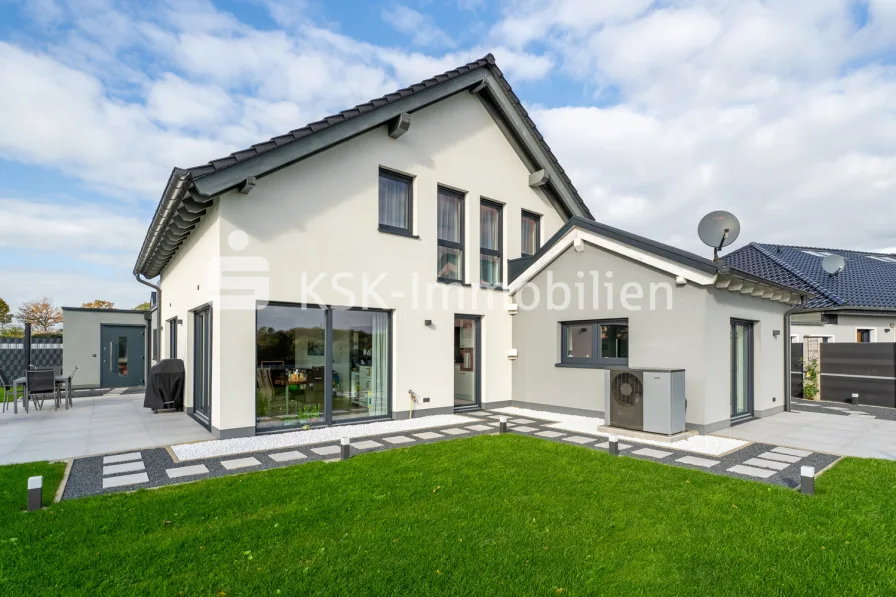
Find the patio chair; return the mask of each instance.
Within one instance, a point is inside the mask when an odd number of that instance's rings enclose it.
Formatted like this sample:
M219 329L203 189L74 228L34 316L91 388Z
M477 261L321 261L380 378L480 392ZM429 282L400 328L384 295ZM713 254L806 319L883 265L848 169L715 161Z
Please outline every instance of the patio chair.
M7 410L8 406L7 406L10 394L13 388L11 381L6 375L4 371L0 367L0 388L2 388L4 393L3 402L2 412L5 412ZM13 395L13 401L16 397Z
M58 387L55 381L55 374L52 369L26 370L26 377L25 400L31 400L41 410L46 394L53 393L56 409L59 409L59 398ZM34 395L40 395L40 398L35 398Z
M74 377L79 367L75 366L70 376L68 376L67 381L58 381L56 382L60 392L64 391L68 388L71 388L71 384ZM70 393L66 393L66 406L73 406L71 398Z

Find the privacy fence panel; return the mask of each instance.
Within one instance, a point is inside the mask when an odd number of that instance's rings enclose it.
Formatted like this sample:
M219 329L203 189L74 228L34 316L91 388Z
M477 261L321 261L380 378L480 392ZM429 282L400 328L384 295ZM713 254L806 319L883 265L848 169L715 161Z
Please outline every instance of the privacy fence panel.
M803 353L803 343L791 343L791 397L803 398L803 367L802 363Z
M63 351L62 335L58 336L48 336L32 337L31 348L31 360L33 365L38 368L53 368L61 374ZM24 346L23 338L12 338L0 337L0 367L10 379L23 376L26 369Z
M896 343L879 343L821 343L820 369L821 373L821 399L826 401L845 402L868 405L896 408Z

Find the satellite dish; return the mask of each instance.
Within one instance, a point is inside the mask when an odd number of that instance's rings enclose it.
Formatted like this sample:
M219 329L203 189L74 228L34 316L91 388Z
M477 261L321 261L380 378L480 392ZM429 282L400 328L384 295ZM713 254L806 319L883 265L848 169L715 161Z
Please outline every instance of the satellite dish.
M740 224L737 218L729 212L725 211L713 211L704 216L701 220L698 226L698 234L702 242L709 246L713 247L714 253L713 258L718 260L718 251L725 246L729 245L735 241L738 237L740 232Z
M841 255L832 254L825 257L822 262L822 267L824 271L830 275L836 275L844 269L845 265L845 260Z

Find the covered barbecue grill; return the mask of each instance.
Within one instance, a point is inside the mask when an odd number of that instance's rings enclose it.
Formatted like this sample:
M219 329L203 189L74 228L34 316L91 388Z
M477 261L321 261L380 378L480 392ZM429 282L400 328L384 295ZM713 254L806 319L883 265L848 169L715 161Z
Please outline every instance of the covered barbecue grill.
M150 370L147 380L144 407L153 409L154 412L165 409L171 409L182 410L184 400L185 370L183 361L179 359L165 359L153 366Z

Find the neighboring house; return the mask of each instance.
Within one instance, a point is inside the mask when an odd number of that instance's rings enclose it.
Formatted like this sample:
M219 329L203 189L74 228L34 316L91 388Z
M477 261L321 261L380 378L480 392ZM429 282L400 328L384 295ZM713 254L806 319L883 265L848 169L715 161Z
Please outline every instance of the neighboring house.
M610 326L620 365L687 368L688 424L701 429L718 428L741 416L772 413L783 406L782 313L802 299L800 291L732 271L697 256L595 223L578 193L490 56L205 165L172 172L134 268L137 279L159 277L156 321L162 356L186 361L186 409L220 438L237 437L316 424L333 424L441 413L514 403L578 412L600 413L604 409L600 372L565 367L559 344L570 320L581 334L585 319ZM616 268L618 284L634 280L672 284L664 293L686 311L624 312L612 307L560 313L545 305L525 310L521 279L540 285L547 264L567 276L575 258L586 269ZM576 365L593 368L605 363L590 353ZM732 380L730 354L741 363L739 378ZM566 355L577 359L581 341ZM568 253L571 242L584 256Z
M791 338L792 342L803 342L807 338L817 338L822 342L896 342L896 255L837 249L828 249L755 243L751 243L723 257L726 264L744 271L804 290L814 295L806 304L804 310L792 316ZM822 270L822 261L828 255L839 255L845 259L845 268L839 273L831 275Z

